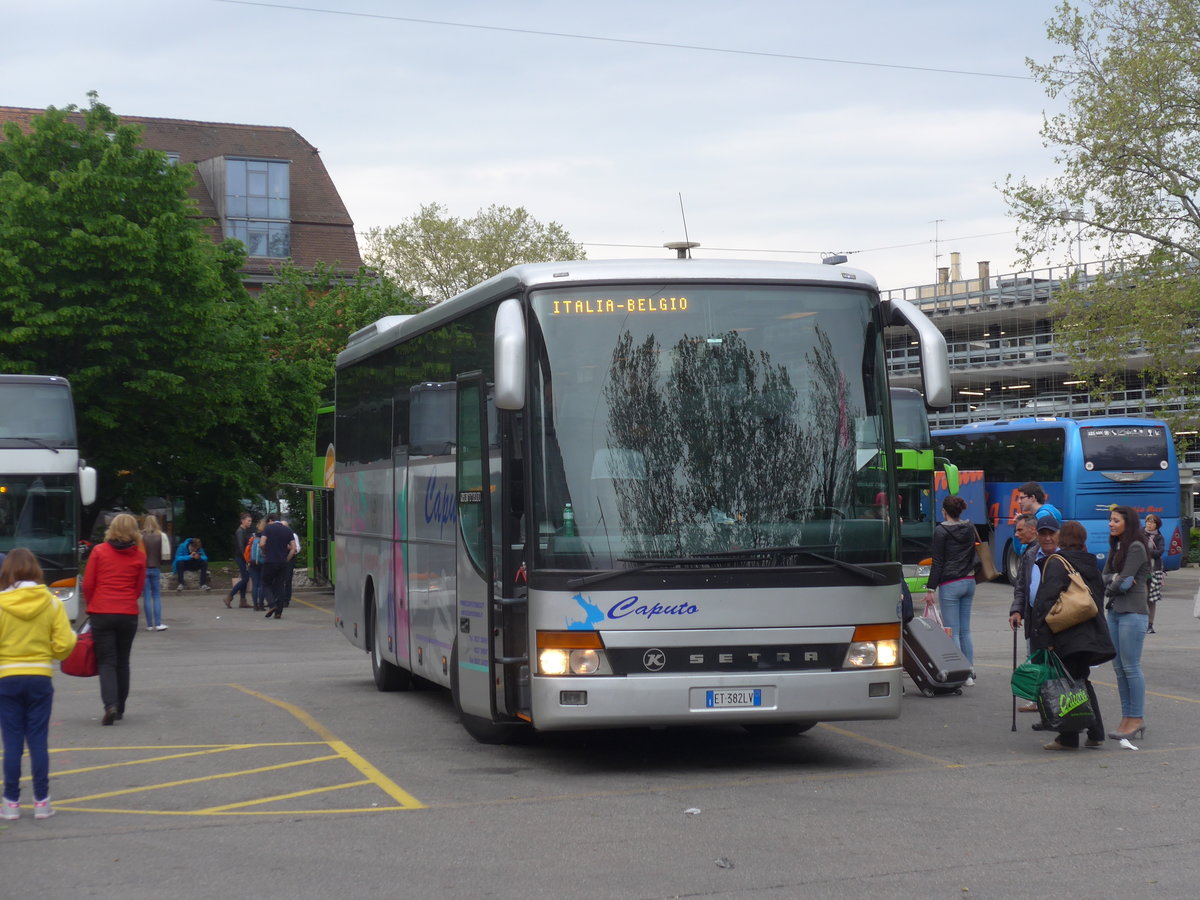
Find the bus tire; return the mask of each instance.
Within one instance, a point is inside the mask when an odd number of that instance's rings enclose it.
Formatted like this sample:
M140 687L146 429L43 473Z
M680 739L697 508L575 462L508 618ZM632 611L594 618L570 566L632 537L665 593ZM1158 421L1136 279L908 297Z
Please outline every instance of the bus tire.
M453 704L463 727L472 738L481 744L497 745L515 743L528 736L528 727L506 723L495 723L481 717L465 713L462 709L460 695L458 672L458 646L456 640L451 652L450 679Z
M377 690L383 692L404 691L410 689L412 682L411 673L383 658L383 650L381 645L382 635L377 627L375 607L373 600L368 604L368 644L370 652L373 679Z
M1003 567L1002 571L1010 584L1017 585L1020 572L1021 557L1015 551L1012 543L1010 540L1005 546L1003 556Z
M757 737L771 738L795 736L807 732L819 723L815 721L797 721L790 722L743 723L742 728L748 733Z

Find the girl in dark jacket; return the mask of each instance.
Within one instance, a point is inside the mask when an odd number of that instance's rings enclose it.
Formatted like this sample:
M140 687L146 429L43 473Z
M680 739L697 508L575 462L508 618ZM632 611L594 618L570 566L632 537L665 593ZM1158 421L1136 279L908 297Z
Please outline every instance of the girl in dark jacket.
M1033 649L1053 649L1061 659L1068 673L1085 684L1095 717L1087 732L1086 747L1101 748L1105 735L1097 698L1089 678L1090 667L1109 661L1116 655L1103 614L1104 598L1104 583L1093 556L1086 550L1086 529L1078 521L1069 521L1063 524L1058 537L1058 551L1038 563L1042 573L1032 612L1033 625L1031 643ZM1097 616L1057 633L1051 631L1044 619L1070 581L1063 558L1075 568L1088 586L1097 609ZM1061 732L1058 738L1044 746L1048 750L1074 750L1079 748L1079 732Z
M934 531L932 542L932 563L927 583L926 605L933 602L935 589L939 589L939 607L946 626L950 629L952 638L969 663L973 665L973 644L970 626L970 617L976 585L974 571L977 560L975 527L969 520L959 518L966 507L966 501L959 496L947 496L942 504L944 521ZM973 672L966 682L968 686L974 684Z

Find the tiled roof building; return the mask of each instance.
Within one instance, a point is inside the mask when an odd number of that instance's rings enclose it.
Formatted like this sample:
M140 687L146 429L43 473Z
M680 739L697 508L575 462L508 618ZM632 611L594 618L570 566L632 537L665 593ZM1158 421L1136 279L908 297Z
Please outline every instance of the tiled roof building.
M227 236L242 239L249 255L242 271L246 286L253 290L272 280L279 263L288 258L300 268L311 268L318 260L354 273L362 263L351 218L315 148L292 128L207 122L121 115L121 122L142 127L143 146L165 152L174 161L195 165L198 179L190 192L201 215L215 223L207 229L216 242ZM45 110L0 106L0 124L11 121L28 131L31 119Z

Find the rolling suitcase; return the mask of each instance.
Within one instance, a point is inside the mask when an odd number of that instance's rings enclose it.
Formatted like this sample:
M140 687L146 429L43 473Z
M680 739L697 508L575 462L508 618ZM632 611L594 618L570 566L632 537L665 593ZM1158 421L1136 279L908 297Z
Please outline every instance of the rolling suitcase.
M971 666L945 630L933 618L917 617L903 625L903 668L921 692L929 698L937 694L959 693L967 678L971 676Z

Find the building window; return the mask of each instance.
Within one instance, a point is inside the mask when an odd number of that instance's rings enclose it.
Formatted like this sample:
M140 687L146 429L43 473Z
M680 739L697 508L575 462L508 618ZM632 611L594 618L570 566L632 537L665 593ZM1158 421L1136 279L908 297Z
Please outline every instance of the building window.
M226 237L239 239L245 244L249 257L284 258L290 256L290 162L282 161L231 158L226 160L224 227Z

